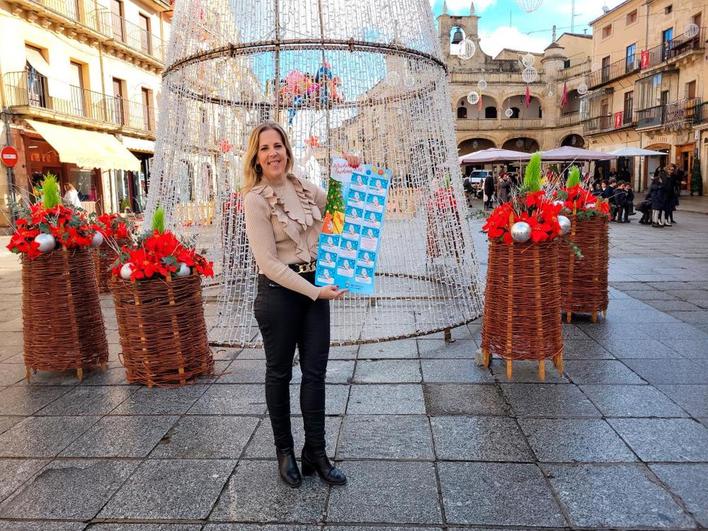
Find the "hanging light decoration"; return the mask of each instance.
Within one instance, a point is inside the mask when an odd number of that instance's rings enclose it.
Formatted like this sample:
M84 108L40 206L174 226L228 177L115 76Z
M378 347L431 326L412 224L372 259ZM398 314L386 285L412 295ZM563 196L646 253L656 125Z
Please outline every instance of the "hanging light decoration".
M690 39L696 37L699 33L700 31L700 27L694 23L691 23L686 26L684 33L686 37Z
M538 71L532 66L525 68L522 72L522 80L527 84L535 82L538 78Z
M467 96L467 100L471 105L475 105L478 103L480 99L480 94L475 91L470 91Z
M577 89L576 89L579 95L584 95L588 93L588 85L583 81L578 85Z
M529 13L534 11L540 7L543 1L544 0L516 0L516 1L520 8Z
M391 72L390 70L384 80L384 83L389 86L392 87L399 85L400 81L400 76L397 71L392 70Z
M459 44L458 55L462 60L468 60L473 57L476 51L476 46L474 42L470 39L466 38Z
M483 90L487 89L488 85L487 81L483 79L482 79L478 81L477 85L478 89Z
M527 53L521 57L522 64L526 67L532 67L535 61L535 57L530 53Z
M512 117L514 113L513 109L509 108L507 108L504 112L504 114L506 118L510 118Z

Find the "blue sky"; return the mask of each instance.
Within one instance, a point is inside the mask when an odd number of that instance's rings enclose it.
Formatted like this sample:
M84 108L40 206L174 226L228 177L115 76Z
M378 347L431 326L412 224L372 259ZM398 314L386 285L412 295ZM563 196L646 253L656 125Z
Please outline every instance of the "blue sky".
M479 28L482 49L489 55L496 55L502 47L535 51L541 51L551 42L552 26L557 25L557 35L570 31L571 21L571 0L543 0L539 9L529 14L522 10L515 0L478 0L474 2L476 13L480 17ZM575 33L583 33L584 28L591 33L588 23L601 14L603 5L613 8L623 0L576 0ZM449 13L453 15L469 15L471 0L447 0ZM439 15L443 4L443 0L430 0L434 15Z

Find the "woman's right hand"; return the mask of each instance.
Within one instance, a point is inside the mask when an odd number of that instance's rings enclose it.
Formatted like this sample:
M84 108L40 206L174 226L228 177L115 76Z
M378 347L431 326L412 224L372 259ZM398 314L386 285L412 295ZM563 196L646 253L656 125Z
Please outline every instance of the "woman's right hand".
M332 300L339 299L343 298L345 294L348 290L345 289L343 290L338 289L338 287L333 285L328 285L321 288L317 299Z

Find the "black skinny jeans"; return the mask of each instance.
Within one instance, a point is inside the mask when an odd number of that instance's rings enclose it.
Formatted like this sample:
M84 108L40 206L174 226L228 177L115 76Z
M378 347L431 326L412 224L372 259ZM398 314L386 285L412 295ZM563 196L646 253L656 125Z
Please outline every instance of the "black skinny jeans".
M266 371L265 384L266 398L276 447L283 449L294 447L290 417L290 383L292 376L292 364L296 346L298 347L302 379L300 393L300 403L303 416L305 433L305 446L312 451L323 451L325 447L325 379L329 352L330 332L330 316L328 300L319 299L314 301L303 295L278 285L263 275L259 275L257 296L254 305L254 313L263 339L266 358ZM307 280L314 281L314 273L304 274Z

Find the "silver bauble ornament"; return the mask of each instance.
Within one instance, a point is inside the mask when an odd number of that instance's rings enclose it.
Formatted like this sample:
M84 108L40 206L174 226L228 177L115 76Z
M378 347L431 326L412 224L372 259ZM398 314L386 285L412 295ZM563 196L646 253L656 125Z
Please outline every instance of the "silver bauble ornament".
M478 81L477 86L480 90L486 90L488 86L488 82L486 80L482 79Z
M120 270L120 275L122 279L126 280L130 280L133 270L132 264L128 263L124 263L126 264L123 264Z
M558 222L560 226L561 231L561 235L566 235L571 229L571 222L569 218L565 216L559 214L558 218Z
M512 117L514 113L513 109L509 108L507 108L504 112L504 114L506 118L510 118Z
M479 102L480 98L480 94L475 91L470 91L467 96L467 100L471 105L475 105Z
M515 242L522 243L527 242L531 238L531 234L532 230L529 224L522 221L520 221L513 224L511 228L511 234L512 238Z
M538 71L532 66L527 66L522 72L522 80L527 84L535 82L539 78Z
M578 86L576 90L579 95L583 95L587 94L589 90L588 86L585 82L581 82Z
M178 277L185 277L190 275L191 274L191 270L189 266L188 266L184 263L181 262L177 265L179 265L175 274Z
M99 231L98 231L93 235L91 243L91 247L97 248L101 246L104 242L104 238L103 234Z
M39 244L39 251L43 253L49 252L54 249L56 245L56 240L51 234L41 233L34 237L34 241Z

